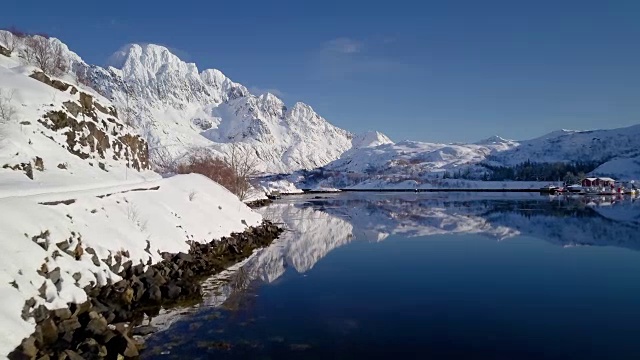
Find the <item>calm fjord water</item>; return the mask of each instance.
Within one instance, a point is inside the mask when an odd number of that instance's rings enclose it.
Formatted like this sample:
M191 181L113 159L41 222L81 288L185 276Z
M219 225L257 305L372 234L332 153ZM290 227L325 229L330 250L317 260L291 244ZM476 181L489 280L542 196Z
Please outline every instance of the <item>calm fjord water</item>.
M259 252L206 300L205 305L149 339L146 359L314 359L429 358L498 359L639 359L640 351L640 202L628 199L562 199L530 194L342 194L320 199L310 197L286 199L262 210L266 217L281 222L289 231L270 247Z

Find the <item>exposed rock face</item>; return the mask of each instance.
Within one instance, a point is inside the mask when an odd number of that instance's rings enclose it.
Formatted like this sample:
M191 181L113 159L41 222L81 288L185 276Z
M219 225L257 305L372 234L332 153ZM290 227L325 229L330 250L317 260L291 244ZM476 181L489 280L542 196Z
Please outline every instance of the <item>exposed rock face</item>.
M148 144L139 136L133 134L114 118L118 114L113 106L105 106L96 101L92 95L84 92L79 92L78 101L67 101L63 103L64 110L52 110L48 112L38 121L50 130L63 132L66 136L66 150L82 159L97 158L104 159L108 157L114 160L124 160L128 166L139 171L149 168ZM70 94L78 93L78 89L71 85L58 80L53 80L42 72L35 72L31 77L64 92L71 89ZM110 116L105 119L98 116L98 112ZM107 171L104 163L99 163L100 168Z
M0 45L0 55L6 56L7 57L11 56L11 54L12 52L8 49Z
M35 79L61 91L65 92L71 88L71 94L75 94L78 91L76 87L67 83L60 81L61 80L52 79L43 72L35 72L29 76Z

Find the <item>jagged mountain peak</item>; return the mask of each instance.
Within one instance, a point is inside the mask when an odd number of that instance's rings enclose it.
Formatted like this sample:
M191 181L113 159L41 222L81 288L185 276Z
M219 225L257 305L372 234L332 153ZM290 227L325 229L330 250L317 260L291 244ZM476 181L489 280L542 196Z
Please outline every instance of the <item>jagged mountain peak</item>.
M206 69L200 73L200 77L207 85L212 86L216 88L220 88L231 85L240 85L235 83L221 71L217 69Z
M506 139L498 135L494 135L479 141L474 144L481 145L505 144L511 143L514 141L512 140Z
M280 107L284 106L284 102L279 98L275 95L269 92L264 93L258 96L259 101L264 104L267 105L278 107Z
M138 79L142 81L149 82L158 77L179 77L184 79L185 76L189 78L199 76L196 64L184 62L167 48L163 46L152 44L134 44L126 45L109 57L106 64L110 67L121 71L125 79Z
M352 148L356 149L360 148L371 147L375 147L380 145L389 144L393 144L392 140L384 134L377 131L369 131L356 135L352 140Z

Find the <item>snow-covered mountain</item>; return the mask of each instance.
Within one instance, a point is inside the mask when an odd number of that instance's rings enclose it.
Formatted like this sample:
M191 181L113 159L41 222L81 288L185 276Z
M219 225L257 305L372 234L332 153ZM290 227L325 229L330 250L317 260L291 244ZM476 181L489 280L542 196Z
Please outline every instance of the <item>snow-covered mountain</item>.
M208 69L200 72L195 64L184 62L163 46L131 44L124 47L110 57L107 67L91 66L76 58L72 66L89 84L114 102L131 124L137 126L153 148L166 149L175 156L180 156L194 147L207 147L214 151L224 152L229 143L239 143L241 147L250 148L260 161L262 171L273 173L315 168L333 161L352 146L352 134L334 126L315 112L309 105L299 102L288 108L276 95L268 93L257 96L250 93L246 87L231 80L218 70Z
M528 160L540 162L585 161L605 162L615 159L629 158L640 156L640 124L628 127L606 130L599 130L581 131L565 130L555 131L540 137L519 142L519 146L508 149L510 151L504 151L493 154L492 159L504 165L514 165Z
M354 138L353 147L338 159L315 171L292 175L287 180L301 188L427 188L498 188L506 186L517 188L539 188L547 183L519 181L515 184L493 183L487 181L477 182L459 179L483 180L496 167L512 167L526 162L549 163L588 163L595 164L592 175L609 176L624 180L640 179L640 124L629 127L609 130L578 131L560 130L535 139L520 141L510 140L495 136L470 144L453 143L445 144L411 141L391 142L387 137L378 137L373 133Z
M274 94L253 95L244 85L234 82L217 69L199 70L195 64L183 61L166 47L150 44L132 44L124 46L109 58L105 67L88 64L62 44L70 63L70 77L95 89L115 104L122 120L135 127L150 144L151 154L160 151L179 157L198 147L205 147L218 154L224 154L232 142L254 153L260 162L260 170L269 173L288 173L296 170L322 168L330 171L353 174L349 183L353 185L362 181L354 180L360 174L371 182L372 174L386 182L415 181L419 184L443 176L446 172L480 176L488 170L479 163L486 163L496 166L512 166L526 161L557 162L591 161L604 165L594 173L627 178L640 173L637 161L626 161L640 156L640 125L622 129L586 131L559 130L533 140L515 141L495 136L470 144L443 144L409 141L394 143L386 136L376 131L355 135L334 126L315 112L310 106L299 102L289 107Z

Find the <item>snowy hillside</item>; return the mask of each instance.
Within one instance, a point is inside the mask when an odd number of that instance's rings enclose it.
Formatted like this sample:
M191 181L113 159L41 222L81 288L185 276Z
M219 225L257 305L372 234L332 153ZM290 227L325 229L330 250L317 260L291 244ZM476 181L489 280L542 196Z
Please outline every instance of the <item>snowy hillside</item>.
M509 140L496 136L470 144L444 144L410 141L394 143L386 138L376 138L374 134L354 138L353 148L343 154L339 159L313 171L304 171L293 174L286 179L300 188L332 187L336 188L381 189L483 188L498 189L502 188L535 189L562 178L566 172L551 180L531 181L485 181L496 167L512 167L528 162L549 163L591 163L596 165L590 169L594 175L611 176L617 179L631 180L640 178L640 124L626 128L591 131L557 131L535 139L523 141ZM268 178L265 187L270 187Z
M82 302L88 298L83 287L100 285L119 280L118 274L125 264L151 264L161 260L161 252L189 251L189 241L208 242L261 223L262 216L251 210L226 189L201 175L180 175L164 179L149 169L148 145L136 130L123 122L113 103L90 88L79 84L68 73L58 77L49 76L32 66L24 65L16 52L0 51L0 207L0 324L0 358L4 357L35 330L34 309L43 304L48 309L66 307L69 302Z
M488 155L515 147L518 143L511 141L497 142L485 144L442 144L408 141L404 141L396 143L390 142L386 137L381 141L372 141L372 146L361 146L345 152L341 158L328 164L324 168L309 172L305 172L300 176L295 174L289 178L301 188L330 187L345 188L351 187L366 188L429 188L443 186L452 188L456 185L446 186L442 180L445 173L450 174L461 171L480 174L484 173L487 169L477 164L484 161Z
M505 165L514 165L528 160L542 162L571 161L583 160L590 161L600 161L604 162L616 158L627 158L640 155L640 124L628 127L608 130L576 131L564 130L556 131L532 140L520 141L518 146L503 152L495 154L492 159Z
M208 147L215 151L223 152L230 142L235 142L254 151L261 164L261 170L267 172L289 172L293 170L316 168L334 160L351 147L352 134L330 124L308 105L298 102L289 108L273 94L252 95L245 86L232 81L218 70L208 69L200 72L194 63L185 63L163 46L131 44L126 46L117 52L109 59L107 68L88 65L78 59L72 66L86 78L93 87L112 100L131 123L140 129L153 148L167 149L175 156L180 156L194 147Z
M0 56L0 92L6 107L11 109L13 114L0 124L0 197L4 196L52 191L59 189L82 189L111 184L133 183L158 178L158 174L148 171L147 145L135 130L121 123L114 107L109 101L93 91L43 74L36 68L22 65L15 56L10 57Z

